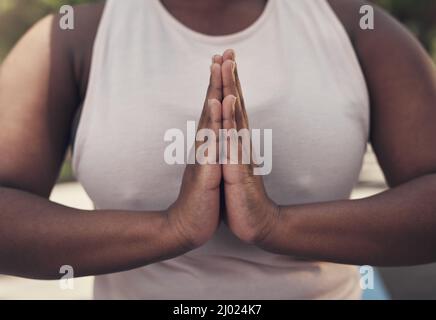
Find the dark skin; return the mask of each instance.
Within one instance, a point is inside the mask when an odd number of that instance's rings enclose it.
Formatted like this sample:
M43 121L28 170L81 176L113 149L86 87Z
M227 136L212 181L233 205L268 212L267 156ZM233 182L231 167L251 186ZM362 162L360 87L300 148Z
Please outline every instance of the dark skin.
M166 210L155 212L94 211L90 213L58 205L47 200L56 178L67 144L74 112L74 103L78 101L81 85L72 85L76 75L88 67L75 68L74 61L81 61L88 51L85 45L72 60L58 58L54 53L64 53L63 57L68 57L68 47L53 46L53 17L43 20L21 40L3 64L0 74L0 120L2 128L0 135L1 153L9 156L0 158L0 207L0 273L40 279L58 279L60 266L72 265L77 276L105 274L128 270L181 255L204 244L215 232L219 224L220 197L219 190L222 178L220 165L187 165L178 199ZM221 61L212 64L210 70L210 81L199 123L199 130L205 128L214 130L218 134L222 121L221 103L222 97ZM29 49L39 53L35 59L29 59ZM18 96L14 94L24 85L27 89Z
M60 265L73 265L77 276L100 274L127 270L177 256L201 245L212 237L219 223L220 185L223 180L227 222L231 230L242 240L276 253L347 264L408 265L435 261L436 231L436 125L436 79L434 66L416 40L396 22L381 11L376 11L376 32L365 32L358 28L360 1L330 0L331 5L349 34L363 69L371 95L371 141L391 189L372 198L298 206L278 206L268 198L261 178L252 176L250 167L242 165L206 166L193 165L187 167L179 199L164 212L81 211L54 204L47 199L54 184L71 136L74 119L86 93L93 42L104 4L77 7L76 12L76 31L65 34L58 29L56 18L49 17L37 24L20 42L0 68L0 153L7 156L0 159L0 273L43 279L58 279ZM173 15L192 29L211 35L234 33L247 27L261 15L266 1L241 0L235 1L203 0L178 1L164 0L164 4ZM249 108L242 103L242 89L235 76L234 53L229 51L214 58L209 88L201 119L202 127L217 130L220 122L224 128L248 126Z

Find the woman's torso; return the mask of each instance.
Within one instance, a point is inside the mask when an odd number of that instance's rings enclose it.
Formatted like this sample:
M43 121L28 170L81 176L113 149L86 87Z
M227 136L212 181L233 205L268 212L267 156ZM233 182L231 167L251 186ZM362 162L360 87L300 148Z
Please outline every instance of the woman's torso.
M252 128L273 130L273 173L263 178L270 197L279 204L296 204L347 199L358 177L368 136L369 124L368 94L358 62L346 33L326 0L270 0L262 16L252 25L243 31L229 36L212 37L193 32L174 19L158 0L137 0L121 1L109 0L106 5L95 43L87 92L75 142L73 163L76 174L98 209L163 210L177 198L184 166L168 166L164 161L164 151L167 145L163 139L166 129L177 128L186 131L186 122L199 118L208 81L208 66L212 55L230 47L237 51L241 79ZM183 256L135 270L96 278L96 298L143 298L147 299L186 298L266 299L319 298L359 298L358 273L354 267L309 261L270 253L240 242L223 224L214 238L206 245Z

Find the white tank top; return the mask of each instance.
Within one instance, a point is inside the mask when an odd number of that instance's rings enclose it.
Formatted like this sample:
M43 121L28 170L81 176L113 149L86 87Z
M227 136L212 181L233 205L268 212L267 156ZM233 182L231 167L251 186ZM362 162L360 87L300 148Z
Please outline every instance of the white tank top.
M271 174L263 178L268 194L278 204L287 205L348 199L360 172L369 132L369 105L368 92L356 55L344 29L326 0L269 0L264 12L256 22L242 32L226 36L210 36L198 33L183 25L168 12L159 0L108 0L95 42L88 90L76 137L73 164L76 175L98 209L147 210L163 210L176 200L180 188L184 165L169 166L164 161L164 151L168 144L164 142L165 130L172 128L185 129L187 121L199 120L209 79L209 67L212 55L233 47L237 52L240 75L252 128L273 130L273 165ZM95 295L97 299L130 298L139 299L360 299L359 274L356 267L305 260L301 258L274 254L241 242L222 224L214 238L202 247L179 257L127 272L95 277Z

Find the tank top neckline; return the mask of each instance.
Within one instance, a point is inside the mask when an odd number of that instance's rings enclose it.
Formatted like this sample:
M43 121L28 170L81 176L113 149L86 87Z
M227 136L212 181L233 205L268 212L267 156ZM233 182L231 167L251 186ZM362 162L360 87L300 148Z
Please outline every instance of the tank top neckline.
M202 33L192 29L184 24L168 11L168 9L164 6L160 0L152 0L153 5L156 7L158 13L164 21L183 34L195 41L218 45L237 42L247 38L254 34L265 25L274 9L276 0L268 0L262 14L249 26L242 30L232 34L215 36Z

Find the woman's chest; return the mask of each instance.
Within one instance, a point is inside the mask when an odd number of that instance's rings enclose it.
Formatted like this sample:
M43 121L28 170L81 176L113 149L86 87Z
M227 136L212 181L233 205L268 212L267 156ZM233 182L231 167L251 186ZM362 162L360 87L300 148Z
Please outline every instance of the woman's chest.
M171 142L165 139L169 132L178 132L178 138L183 147L178 151L186 154L190 147L191 124L200 118L208 82L208 72L200 67L201 63L196 61L180 66L167 65L168 70L158 71L149 66L147 77L142 77L139 70L134 70L116 81L111 81L108 88L101 88L86 107L96 109L91 113L85 113L81 120L84 124L75 153L75 168L77 176L98 208L138 210L164 209L177 198L184 168L183 164L169 164L164 157ZM270 142L271 173L264 177L266 188L273 200L285 204L330 200L347 197L358 176L367 140L367 111L363 103L349 99L349 95L341 94L337 83L313 69L294 67L291 74L279 61L263 65L247 57L239 66L251 128L261 131L261 154L270 150L264 146ZM271 141L265 141L264 130L272 131Z

